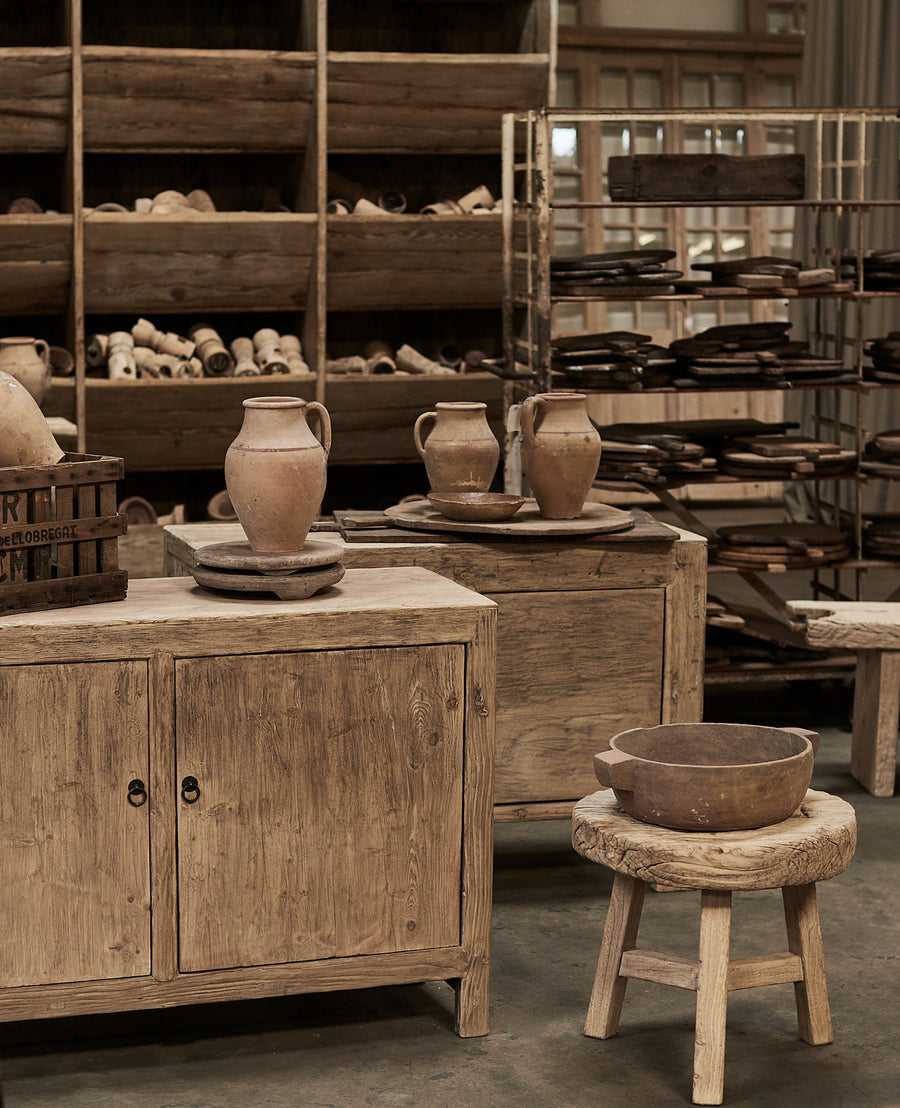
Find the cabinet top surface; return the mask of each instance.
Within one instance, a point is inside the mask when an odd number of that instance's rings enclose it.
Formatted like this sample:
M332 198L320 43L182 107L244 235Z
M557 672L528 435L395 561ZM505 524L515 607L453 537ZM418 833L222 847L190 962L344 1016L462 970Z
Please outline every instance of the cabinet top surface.
M449 615L495 607L494 602L429 570L413 567L374 569L349 569L339 584L308 599L288 601L252 594L218 593L201 588L189 577L140 579L129 582L126 600L36 612L11 613L0 617L0 642L16 632L56 631L67 635L143 624L188 626L204 631L216 623L286 626L309 621L311 626L324 619L342 618L349 628L384 617L390 619L439 609ZM187 643L175 653L196 653Z

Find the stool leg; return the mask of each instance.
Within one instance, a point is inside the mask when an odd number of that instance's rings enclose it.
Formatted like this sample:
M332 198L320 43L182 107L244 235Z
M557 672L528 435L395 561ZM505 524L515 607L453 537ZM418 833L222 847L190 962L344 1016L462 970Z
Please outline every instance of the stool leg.
M701 910L696 1012L693 1087L694 1104L713 1105L722 1104L724 1089L725 1038L727 1002L727 988L731 918L731 892L703 890L701 894Z
M891 796L894 792L897 759L898 721L900 714L900 652L865 649L857 652L851 751L851 774L874 796Z
M584 1031L587 1036L603 1039L610 1037L617 1031L628 980L619 974L623 952L635 947L647 883L616 872Z
M824 967L824 955L817 904L816 884L799 886L787 886L782 889L789 950L800 957L804 975L802 980L795 982L795 993L800 1037L807 1043L818 1045L833 1042L833 1034Z

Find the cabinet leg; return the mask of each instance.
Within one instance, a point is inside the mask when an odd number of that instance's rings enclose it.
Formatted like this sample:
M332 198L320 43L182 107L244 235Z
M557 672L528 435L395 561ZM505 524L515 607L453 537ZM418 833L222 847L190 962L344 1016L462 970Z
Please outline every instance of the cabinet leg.
M647 883L616 872L594 982L584 1029L586 1035L604 1040L617 1032L628 979L620 975L622 953L635 947Z
M898 718L900 714L900 652L872 650L859 650L857 655L851 753L851 774L874 796L891 796L894 792L896 772L898 732Z
M833 1034L824 967L824 953L817 904L816 884L783 887L782 892L787 930L789 950L802 958L803 979L794 983L800 1037L807 1043L818 1045L833 1042Z
M466 976L452 981L455 992L456 1033L462 1037L474 1037L487 1035L489 1031L489 964L484 960L471 965Z
M715 1105L723 1103L727 993L731 914L731 892L703 890L701 896L701 910L696 1012L693 1087L694 1104Z

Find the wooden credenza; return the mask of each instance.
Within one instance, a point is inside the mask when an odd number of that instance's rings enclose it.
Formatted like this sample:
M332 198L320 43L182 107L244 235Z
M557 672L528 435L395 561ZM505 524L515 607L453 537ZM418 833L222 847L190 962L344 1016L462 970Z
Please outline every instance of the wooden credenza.
M367 537L324 533L315 537L343 544L345 566L424 566L495 600L499 606L497 657L497 742L494 820L569 818L575 802L597 789L591 759L619 731L663 723L699 721L702 717L706 599L706 539L659 523L640 511L633 529L595 537L451 540L469 537L418 534L425 542L397 541L403 532L382 530ZM166 573L188 574L204 544L245 539L239 524L198 524L165 527Z
M133 581L127 600L0 619L0 920L0 1021L444 979L457 985L457 1029L462 1036L487 1033L495 674L495 604L425 569L355 569L333 590L304 601L242 598L203 591L188 578Z

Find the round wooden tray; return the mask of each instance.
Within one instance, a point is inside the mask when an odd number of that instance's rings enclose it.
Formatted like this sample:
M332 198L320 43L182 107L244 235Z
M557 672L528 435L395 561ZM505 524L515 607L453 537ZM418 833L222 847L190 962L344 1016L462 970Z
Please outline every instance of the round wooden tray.
M613 532L632 528L635 522L631 514L611 506L589 502L585 503L582 516L578 519L564 520L545 519L540 514L535 499L527 499L521 509L509 520L488 523L450 520L432 507L427 500L412 501L386 508L385 514L397 524L414 530L466 532L523 537L546 537Z
M276 553L263 553L254 551L248 541L222 542L199 548L196 553L197 561L202 565L226 570L253 571L264 574L285 575L337 563L343 555L342 547L334 543L308 539L301 550Z
M266 592L273 593L283 600L305 599L317 592L339 582L346 571L341 563L318 569L309 569L283 575L235 572L198 565L191 570L192 575L197 583L206 588L217 591L242 592Z

